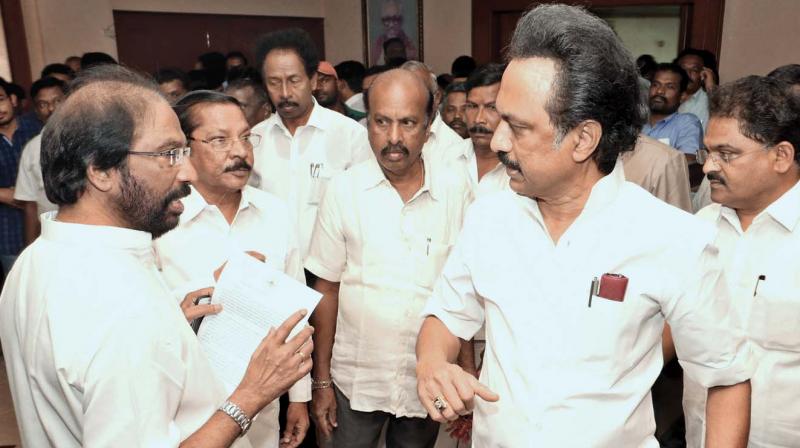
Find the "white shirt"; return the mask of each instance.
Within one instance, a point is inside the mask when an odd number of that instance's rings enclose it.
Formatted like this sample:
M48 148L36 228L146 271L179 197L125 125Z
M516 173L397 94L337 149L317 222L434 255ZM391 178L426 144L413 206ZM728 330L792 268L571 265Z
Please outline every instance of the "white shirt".
M48 200L44 189L42 172L40 163L41 147L41 134L38 134L29 141L25 146L21 155L14 194L14 199L22 201L36 202L39 214L46 212L57 210L59 207Z
M701 87L685 101L679 106L678 112L683 113L692 113L700 120L704 133L707 127L709 116L709 103L708 96L704 89Z
M469 139L464 139L448 126L442 119L440 113L437 113L430 127L430 135L423 148L423 153L429 161L438 162L440 160L450 160L460 154L452 152L458 143L460 144Z
M352 409L365 412L384 411L399 417L423 417L427 415L416 396L415 343L423 319L420 315L442 266L459 231L469 192L466 181L438 168L432 163L426 164L424 181L420 190L405 204L384 175L376 159L371 158L333 180L322 204L305 268L323 279L340 283L337 325L331 363L331 378L349 400Z
M726 278L733 295L734 306L746 325L757 363L752 379L751 416L749 447L755 448L796 447L800 438L800 313L800 261L796 258L800 250L800 184L797 184L755 218L747 230L743 232L735 210L718 204L712 204L699 212L698 216L715 224L719 232L717 242L721 259L725 261ZM688 447L703 446L706 389L687 377L684 381L684 406L686 417ZM765 280L757 281L762 274Z
M247 185L243 190L239 207L233 222L229 224L217 206L208 204L201 194L193 188L191 194L182 200L184 208L178 227L155 240L154 244L162 273L177 300L181 300L188 292L214 285L213 272L223 264L235 252L255 251L264 255L268 265L293 277L305 284L300 257L286 205L275 196ZM278 447L279 437L278 415L279 405L277 399L261 411L248 434L254 447ZM305 402L311 399L310 376L305 376L288 391L292 402Z
M0 300L0 334L23 445L31 447L128 446L175 446L202 426L226 399L221 383L215 381L211 368L183 315L157 271L150 234L122 228L64 223L54 220L55 212L42 218L42 236L22 253L11 272Z
M702 181L697 190L692 197L692 207L695 213L699 211L708 205L713 203L710 193L710 182L707 176L704 176Z
M316 217L317 207L331 177L355 164L372 156L365 129L348 117L320 106L315 102L307 124L296 129L294 136L290 134L277 113L253 128L253 132L262 136L262 141L254 150L255 162L250 184L275 195L287 203L293 221L296 225L301 258L305 257Z
M504 165L498 161L497 165L492 169L486 173L479 179L477 159L471 138L467 138L446 149L446 152L456 157L448 163L454 169L462 171L469 181L469 182L475 199L495 192L510 189L509 184L510 179Z
M658 447L650 390L663 365L661 339L664 323L669 321L684 370L705 385L736 384L750 377L749 349L739 328L730 323L728 295L713 245L713 229L698 219L657 199L639 187L625 181L620 163L595 185L581 214L554 245L547 231L536 201L507 190L478 199L469 209L461 235L448 260L425 312L436 316L458 337L468 340L486 322L486 349L480 380L501 397L496 404L477 399L473 430L474 447ZM591 280L606 273L622 274L629 278L625 300L618 302L595 296L588 307Z
M360 112L366 112L366 110L363 98L363 93L356 93L345 101L345 105L351 108Z

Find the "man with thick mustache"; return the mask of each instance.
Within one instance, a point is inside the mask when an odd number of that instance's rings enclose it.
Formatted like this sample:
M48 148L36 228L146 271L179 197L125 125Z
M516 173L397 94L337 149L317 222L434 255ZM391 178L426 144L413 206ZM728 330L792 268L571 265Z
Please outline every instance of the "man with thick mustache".
M415 395L414 346L422 320L420 313L460 228L469 190L465 179L435 161L429 161L422 149L429 135L433 112L433 95L412 72L400 68L379 75L365 95L369 138L375 156L347 171L333 180L323 200L305 267L318 277L314 288L324 295L312 318L317 332L313 377L312 415L319 430L327 437L333 435L333 447L370 448L375 446L382 428L388 420L387 447L433 447L439 425L432 421Z
M463 82L453 82L445 89L441 112L442 120L462 138L465 139L469 137L466 121L466 89Z
M649 122L644 125L642 132L647 135L683 152L690 161L694 160L696 151L702 146L703 129L700 120L692 114L678 112L682 95L685 93L690 78L678 64L663 63L658 65L651 83L649 94L649 101L650 115Z
M470 181L475 198L493 192L508 188L509 178L504 167L498 158L498 154L491 150L490 144L496 128L500 121L500 117L495 106L496 99L505 66L504 64L488 64L477 69L470 75L465 84L467 93L466 104L466 121L469 137L445 152L449 155L454 155L456 168L462 170Z
M176 299L191 300L187 293L214 285L213 273L236 251L260 254L269 266L305 282L294 232L285 203L271 194L247 185L253 162L253 147L259 143L260 136L252 133L241 106L235 98L215 91L194 91L183 97L173 106L192 151L191 160L197 174L190 193L183 201L184 209L177 228L154 242L162 272ZM287 411L287 428L282 446L296 446L302 441L309 426L306 402L310 400L310 379L303 379L290 389L290 404ZM249 434L254 447L277 447L279 442L278 405L276 400L260 413Z
M718 231L717 242L735 300L733 312L741 314L758 361L753 377L749 446L755 448L783 448L796 447L800 438L800 409L797 405L800 391L800 263L796 260L800 246L800 150L800 98L790 92L791 86L770 77L750 76L715 89L710 95L710 116L705 141L707 150L698 151L698 158L710 181L711 197L715 203L704 208L696 215L716 225ZM706 389L687 376L684 381L684 403L687 443L690 448L702 447L706 423Z
M286 29L267 34L258 41L256 54L258 66L261 70L267 91L277 113L253 128L253 132L262 136L261 143L254 148L255 159L251 184L284 200L288 205L293 226L297 229L301 258L305 257L316 217L318 205L332 176L369 157L370 152L364 127L343 115L325 108L316 102L312 94L317 86L320 60L316 46L305 31L298 29Z
M22 253L9 276L0 301L0 334L23 445L33 447L126 446L250 446L246 433L254 416L310 370L311 328L304 329L287 342L286 337L305 312L299 311L275 331L270 331L255 352L240 384L233 392L223 390L186 320L189 314L213 311L211 306L188 307L184 316L157 270L152 242L176 226L184 207L180 200L188 194L196 173L187 158L190 152L176 116L153 82L118 65L103 64L82 71L61 107L50 117L42 139L41 161L46 194L60 209L44 215L41 236Z

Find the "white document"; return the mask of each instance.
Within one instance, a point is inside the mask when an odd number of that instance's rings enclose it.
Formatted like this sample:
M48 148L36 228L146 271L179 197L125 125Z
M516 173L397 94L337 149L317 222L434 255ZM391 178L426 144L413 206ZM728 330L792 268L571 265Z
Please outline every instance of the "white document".
M215 372L230 394L237 386L243 377L252 355L272 327L277 328L290 316L300 309L306 309L309 314L292 330L292 336L304 328L308 318L321 298L321 294L283 273L244 253L232 255L216 284L210 303L222 303L223 309L219 314L206 316L198 332L199 341Z

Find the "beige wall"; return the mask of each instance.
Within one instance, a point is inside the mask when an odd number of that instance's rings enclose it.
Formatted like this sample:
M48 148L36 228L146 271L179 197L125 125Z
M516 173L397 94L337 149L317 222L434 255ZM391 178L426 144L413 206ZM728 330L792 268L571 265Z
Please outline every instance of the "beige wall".
M117 57L114 34L112 9L127 10L173 12L268 15L308 17L323 17L325 21L325 35L327 58L335 63L348 59L363 60L363 39L361 19L361 0L63 0L24 0L22 4L33 75L36 79L42 67L48 63L62 61L68 56L81 54L86 51L102 51ZM423 4L425 59L437 72L449 71L450 64L457 55L471 53L471 0L426 0Z
M726 0L720 56L720 77L722 82L728 82L750 74L764 75L778 66L790 63L800 63L800 28L798 24L800 17L800 0Z

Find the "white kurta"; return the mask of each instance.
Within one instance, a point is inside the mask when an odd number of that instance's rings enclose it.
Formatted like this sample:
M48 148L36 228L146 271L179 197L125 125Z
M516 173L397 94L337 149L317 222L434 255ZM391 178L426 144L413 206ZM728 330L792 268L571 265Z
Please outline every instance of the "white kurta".
M425 164L425 178L422 188L405 205L396 190L385 177L376 159L371 158L334 179L323 201L305 268L327 281L340 283L337 325L331 363L331 378L349 400L352 409L365 412L384 411L399 417L423 417L427 415L416 395L415 343L423 318L419 315L432 291L433 284L459 232L469 192L465 179L457 177L430 164Z
M150 234L122 228L61 223L51 213L43 216L42 236L21 254L6 282L0 303L0 333L23 445L30 447L127 446L156 447L175 446L202 426L226 398L220 383L216 381L195 337L156 268Z
M207 203L197 190L193 189L191 194L182 200L185 208L177 228L154 241L161 271L177 300L181 300L187 292L214 285L213 271L220 267L234 252L256 251L264 255L268 265L305 283L299 252L286 205L277 197L247 185L243 191L241 203L233 222L229 224L218 208ZM261 411L248 434L253 447L277 447L280 436L278 422L279 405L277 399ZM306 375L288 391L292 402L306 402L311 400L310 376Z
M743 232L736 211L718 204L712 204L699 212L698 216L715 224L720 232L716 244L720 250L720 258L725 261L726 278L733 294L734 308L745 322L757 362L751 383L752 388L750 437L748 446L752 448L784 448L797 447L800 440L800 328L800 226L800 184L797 184L755 218L747 230ZM690 378L684 378L684 404L688 447L693 448L704 446L706 389Z
M274 114L251 130L262 137L261 143L254 150L254 163L251 184L278 197L286 203L296 226L301 257L305 257L313 229L319 203L332 176L373 155L368 142L366 129L348 117L320 106L315 101L312 112L306 125L297 128L294 135L290 134L278 114Z
M40 161L41 149L41 133L30 140L25 146L20 158L19 168L14 193L14 199L22 201L36 202L39 214L59 209L58 207L47 199L44 187Z
M510 189L509 184L510 179L504 165L498 161L497 165L493 169L486 173L479 180L478 173L477 159L471 138L462 140L446 150L451 159L446 162L452 169L462 171L469 181L475 199L496 192Z
M425 313L439 317L456 336L469 340L485 321L487 346L480 380L501 397L495 404L477 400L472 441L475 447L658 447L650 390L662 367L661 336L665 321L670 323L679 357L686 372L705 385L735 384L750 378L749 346L731 318L729 298L713 243L713 228L694 217L664 203L637 186L626 182L619 163L613 172L599 181L580 215L554 246L535 201L508 191L477 199L467 214L462 233L446 264ZM594 296L588 307L591 280L606 273L622 274L630 279L623 303Z

